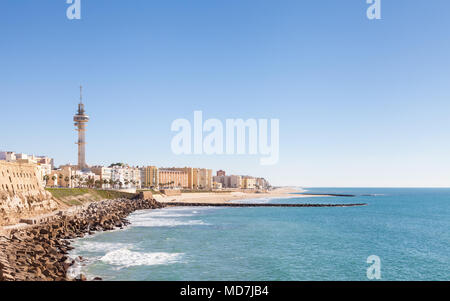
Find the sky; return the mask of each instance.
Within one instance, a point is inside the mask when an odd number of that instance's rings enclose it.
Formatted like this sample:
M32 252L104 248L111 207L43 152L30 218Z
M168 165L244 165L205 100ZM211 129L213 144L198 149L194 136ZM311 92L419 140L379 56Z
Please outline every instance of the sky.
M137 0L131 1L81 0L81 20L69 20L66 16L66 0L2 0L0 4L0 149L53 157L56 164L77 163L76 134L72 119L79 101L79 85L83 85L84 102L90 119L87 132L87 163L91 165L125 162L131 165L188 166L227 170L227 174L240 174L266 177L272 184L314 187L450 187L450 0L381 0L381 20L368 20L366 0L337 1L333 0ZM278 164L261 166L258 155L177 155L171 151L171 141L176 133L171 131L171 123L180 117L192 121L196 110L202 111L204 119L255 118L279 119L280 154Z

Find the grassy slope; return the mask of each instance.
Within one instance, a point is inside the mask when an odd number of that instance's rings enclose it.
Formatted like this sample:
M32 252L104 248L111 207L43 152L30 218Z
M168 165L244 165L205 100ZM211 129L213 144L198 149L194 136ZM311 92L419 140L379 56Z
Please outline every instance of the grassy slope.
M70 206L80 205L86 202L98 201L106 199L129 198L133 198L136 194L123 192L106 190L100 190L84 188L75 188L71 189L59 188L47 188L46 190L50 192L54 197L63 203Z

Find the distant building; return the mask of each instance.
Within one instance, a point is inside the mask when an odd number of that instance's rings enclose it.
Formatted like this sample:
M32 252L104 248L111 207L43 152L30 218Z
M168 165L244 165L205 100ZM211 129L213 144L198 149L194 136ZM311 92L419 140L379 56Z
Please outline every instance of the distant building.
M213 189L215 189L219 190L223 188L222 183L213 182Z
M172 168L172 170L176 170L186 172L187 174L188 180L187 187L185 188L192 189L197 189L208 190L212 188L213 179L212 178L212 170L210 169L194 168L189 167L185 167L183 168Z
M0 152L0 160L3 160L8 162L12 162L16 161L16 153L14 152L9 152L4 151Z
M199 177L198 182L198 189L205 189L207 190L212 189L212 170L210 169L198 169L198 173Z
M75 172L71 167L65 166L64 167L56 170L51 170L50 174L45 175L48 176L44 179L45 183L45 186L50 187L56 187L73 188L74 186ZM82 186L83 182L79 182L77 186Z
M242 180L241 176L233 175L229 175L231 176L215 176L213 177L213 181L217 183L221 183L223 188L235 188L237 189L241 188L242 182Z
M267 180L266 180L263 178L256 178L256 188L261 189L267 189L270 185Z
M43 164L47 164L51 165L52 170L54 167L54 161L53 159L46 156L40 156L30 155L22 153L17 153L10 151L1 151L0 154L0 160L4 160L8 162L12 162L19 161L23 163L32 163Z
M217 171L216 175L219 177L224 176L226 176L226 172L222 170L218 170L220 171Z
M167 187L172 188L188 188L188 173L185 171L181 169L175 168L162 168L158 170L158 177L159 186L163 187L163 188Z
M100 166L94 166L90 167L90 169L93 173L100 177L101 184L102 188L107 189L111 188L113 187L112 178L112 168L108 167Z
M51 164L42 164L38 163L37 166L37 177L41 182L41 184L44 188L48 182L46 180L48 176L49 178L53 169Z
M230 178L230 188L242 188L242 177L237 175L231 175Z
M243 177L242 180L242 188L245 189L255 189L256 187L256 179L252 177Z
M159 189L159 169L155 166L146 166L148 167L143 167L140 169L141 173L141 177L142 187Z
M111 171L111 179L114 184L114 188L126 189L135 188L141 188L141 173L139 168L131 167L127 165L122 164L110 165Z

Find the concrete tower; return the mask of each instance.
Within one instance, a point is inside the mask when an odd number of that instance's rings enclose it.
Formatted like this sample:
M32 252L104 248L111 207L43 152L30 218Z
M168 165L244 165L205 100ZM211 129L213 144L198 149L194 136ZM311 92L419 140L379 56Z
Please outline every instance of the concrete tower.
M80 86L80 102L78 105L78 109L77 114L73 117L75 127L78 132L78 142L75 143L78 145L78 168L81 170L88 168L85 158L85 147L86 143L85 138L86 125L89 120L89 116L85 115L84 105L82 101L82 86Z

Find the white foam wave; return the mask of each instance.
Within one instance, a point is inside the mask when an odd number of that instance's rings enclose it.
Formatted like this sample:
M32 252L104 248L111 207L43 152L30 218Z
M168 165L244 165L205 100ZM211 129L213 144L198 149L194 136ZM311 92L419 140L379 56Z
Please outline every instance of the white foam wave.
M180 261L184 253L167 253L163 252L143 253L131 251L125 248L124 249L116 250L108 253L100 259L102 262L113 265L118 266L122 268L126 267L146 265L147 266L153 265L172 264Z
M189 219L189 217L198 216L202 211L210 209L208 207L202 208L204 207L197 208L194 210L188 207L181 207L177 208L168 208L153 210L148 210L136 212L129 216L129 220L131 223L131 227L174 227L178 226L201 225L207 225L202 220L196 219Z
M132 220L130 217L131 226L134 227L172 227L188 225L208 225L201 220L186 220L186 221L174 219L164 218L152 218L146 217L148 218L137 219L133 218Z
M188 213L190 212L183 213L179 213L167 211L156 211L154 212L149 212L145 214L135 215L135 217L177 217L190 217L195 215L195 213L194 212Z
M82 266L80 262L76 260L75 259L75 263L68 269L67 273L67 277L73 279L78 276L82 273Z
M102 242L86 241L77 241L74 245L77 251L88 252L107 252L116 250L124 248L130 248L133 246L129 244L119 243Z

